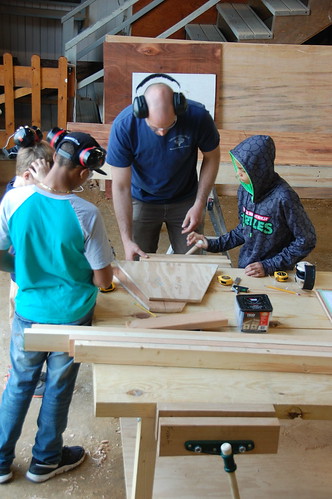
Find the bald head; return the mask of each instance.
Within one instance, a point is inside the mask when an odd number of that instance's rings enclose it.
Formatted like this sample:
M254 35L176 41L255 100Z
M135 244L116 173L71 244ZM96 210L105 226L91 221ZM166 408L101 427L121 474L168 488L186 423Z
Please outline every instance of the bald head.
M173 104L173 90L167 85L161 83L157 83L149 86L145 92L145 98L148 106L149 112L148 119L154 126L159 127L167 127L174 121L176 117Z

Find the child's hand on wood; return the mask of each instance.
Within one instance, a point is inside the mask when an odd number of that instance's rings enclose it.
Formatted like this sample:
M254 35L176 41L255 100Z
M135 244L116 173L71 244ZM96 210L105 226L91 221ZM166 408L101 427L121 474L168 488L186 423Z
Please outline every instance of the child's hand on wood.
M187 246L189 246L193 245L193 244L199 248L203 249L207 249L208 245L208 242L204 235L201 235L195 232L191 232L187 237Z
M265 275L265 271L263 266L261 262L254 262L254 263L247 265L244 270L245 274L252 277L264 277Z

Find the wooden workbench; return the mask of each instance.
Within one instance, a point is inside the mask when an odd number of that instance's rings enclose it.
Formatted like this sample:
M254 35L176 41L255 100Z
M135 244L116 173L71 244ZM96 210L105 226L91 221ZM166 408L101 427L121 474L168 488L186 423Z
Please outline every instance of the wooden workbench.
M110 416L122 418L122 432L127 492L127 496L137 499L150 499L153 495L153 499L231 497L221 459L215 456L185 457L156 457L157 445L156 430L160 413L173 416L181 414L181 410L190 411L197 416L202 410L223 412L234 411L239 415L248 410L273 409L277 418L283 423L283 434L295 435L291 448L285 451L283 447L277 455L241 455L237 457L240 491L243 498L273 498L282 495L291 499L299 497L321 499L329 497L332 484L331 474L326 467L326 460L319 465L320 475L315 467L311 468L308 463L301 469L304 459L302 454L306 447L306 435L311 432L307 427L299 429L298 417L304 425L309 423L302 420L319 420L320 431L330 431L326 436L326 445L332 449L331 441L332 433L329 422L332 418L332 379L330 375L236 370L143 366L106 365L95 364L94 372L95 412L98 417ZM317 297L315 291L301 291L291 275L288 283L277 283L270 277L259 279L245 277L242 269L220 269L219 272L242 277L241 285L248 286L251 292L268 294L273 307L272 323L265 338L315 338L332 345L331 323ZM134 299L118 286L115 292L98 296L95 325L124 325L127 321L138 317L145 318L150 316L135 303ZM235 310L235 293L228 287L223 287L214 278L201 304L187 304L182 314L202 310L221 310L230 321L225 331L247 339L247 334L238 332ZM315 288L332 289L332 274L325 272L317 272ZM299 293L293 294L266 288L270 285L283 287ZM306 479L315 469L310 480L311 489ZM301 447L295 436L304 439ZM313 460L318 456L313 452Z

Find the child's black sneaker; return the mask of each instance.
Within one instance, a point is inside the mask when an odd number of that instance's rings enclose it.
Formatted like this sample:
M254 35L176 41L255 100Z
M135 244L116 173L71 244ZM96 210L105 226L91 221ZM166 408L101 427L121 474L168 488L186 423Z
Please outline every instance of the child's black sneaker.
M12 470L11 472L10 466L0 466L0 484L6 483L6 482L10 481L13 475Z
M68 471L76 467L83 462L85 455L85 451L83 447L78 446L74 446L70 447L64 446L62 449L62 456L61 460L59 464L47 464L37 460L33 457L28 471L25 476L30 480L37 483L43 482L53 477L58 474Z

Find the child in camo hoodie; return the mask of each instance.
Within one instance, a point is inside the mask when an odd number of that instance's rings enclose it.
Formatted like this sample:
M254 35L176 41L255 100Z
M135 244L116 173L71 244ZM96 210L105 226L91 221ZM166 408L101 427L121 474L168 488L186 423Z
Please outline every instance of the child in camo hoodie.
M296 263L304 258L314 249L316 242L315 230L298 196L289 184L274 171L275 149L274 141L270 136L262 135L255 135L247 138L229 152L236 172L241 184L238 190L238 197L239 225L228 233L217 238L207 239L202 235L193 232L188 235L187 242L188 246L201 241L198 246L211 252L223 252L241 245L238 264L239 268L245 268L245 274L256 277L261 277L277 270L285 270L292 269Z

